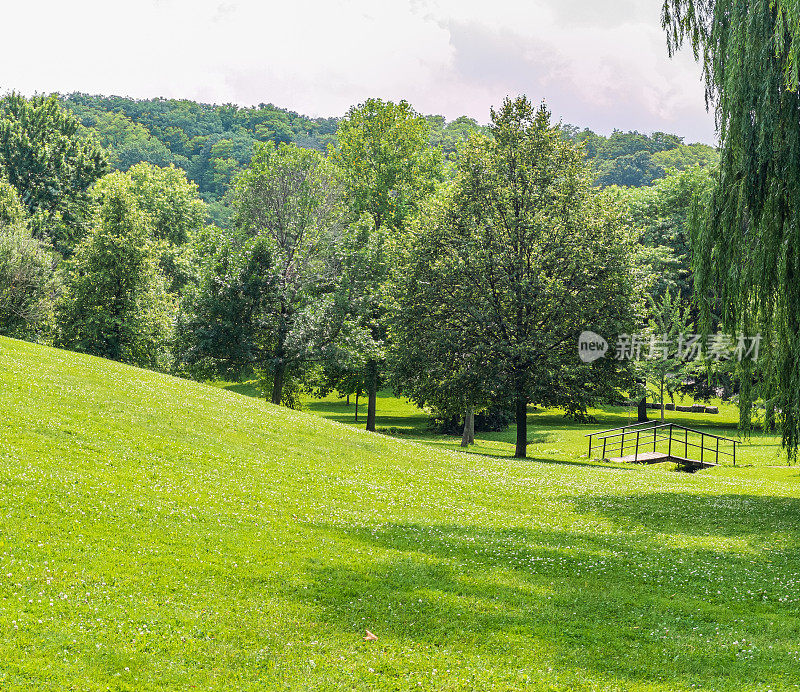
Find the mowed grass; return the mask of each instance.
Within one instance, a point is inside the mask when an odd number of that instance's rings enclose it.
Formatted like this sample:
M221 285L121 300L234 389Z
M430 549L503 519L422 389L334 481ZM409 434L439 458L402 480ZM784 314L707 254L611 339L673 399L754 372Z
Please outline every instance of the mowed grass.
M596 422L589 424L576 423L565 419L562 412L551 410L532 410L529 416L529 456L545 461L572 463L598 462L602 451L601 447L595 447L589 460L587 434L637 423L636 409L610 406L589 411ZM738 441L737 465L743 467L763 467L786 466L787 458L781 447L780 436L754 429L749 436L742 436L738 429L739 411L733 403L717 401L710 402L719 408L720 414L701 414L665 411L665 422ZM395 397L388 391L381 391L377 403L377 430L444 449L460 450L460 436L435 435L429 428L429 415L408 401ZM348 404L334 394L322 399L304 398L303 409L329 419L363 428L366 414L365 401L361 400L359 408L359 423L355 422L353 396ZM514 456L516 429L513 424L505 432L476 434L476 445L469 448L470 453L492 456ZM732 445L721 442L721 448L720 463L732 466ZM256 397L258 392L251 384L226 386ZM649 410L649 420L660 424L660 411ZM609 440L607 456L619 456L618 450L612 450L613 443ZM627 438L625 454L634 453L628 446L633 438ZM705 443L708 450L713 447L714 442L707 438ZM693 401L676 399L676 404L689 404ZM700 439L693 435L688 442L698 444ZM643 434L642 445L647 440ZM616 438L617 448L621 440Z
M693 475L578 463L555 454L528 461L456 452L363 432L312 415L275 408L258 399L69 353L0 338L0 384L3 394L0 440L0 689L475 690L690 690L797 689L800 664L800 539L800 477L795 469L723 469ZM377 641L362 641L366 628L377 634Z

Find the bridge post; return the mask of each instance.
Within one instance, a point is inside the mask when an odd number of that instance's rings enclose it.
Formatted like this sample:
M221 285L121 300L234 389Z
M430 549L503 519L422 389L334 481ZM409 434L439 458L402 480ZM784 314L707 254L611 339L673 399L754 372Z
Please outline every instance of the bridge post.
M669 434L668 453L668 457L671 458L672 439L673 431L673 427L674 426L670 425L669 430Z
M591 460L592 446L592 442L593 436L591 435L589 435L589 444L588 459Z
M640 435L641 431L637 429L636 444L635 455L635 459L634 463L638 463L638 455L639 447Z
M657 441L656 443L657 437L657 430L655 425L654 424L653 431L654 435L653 436L653 445L654 445L653 450L654 454L656 451L656 447Z
M705 434L701 432L701 446L700 444L701 450L701 457L700 461L702 466L704 459L704 440Z
M603 452L602 459L605 460L606 458L606 445L607 441L606 438L603 438Z
M688 459L688 429L685 429L685 453L684 458Z
M719 439L717 436L716 441L716 450L715 463L719 465Z
M624 428L621 437L621 442L620 457L624 457L624 451L625 433Z

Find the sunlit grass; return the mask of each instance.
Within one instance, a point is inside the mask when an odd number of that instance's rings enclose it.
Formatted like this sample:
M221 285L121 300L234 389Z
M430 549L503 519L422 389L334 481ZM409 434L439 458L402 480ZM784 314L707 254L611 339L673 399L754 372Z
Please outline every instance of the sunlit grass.
M635 409L623 407L604 407L589 411L596 422L589 424L576 423L565 419L561 411L535 410L529 414L529 455L534 458L565 462L589 462L587 434L638 422ZM742 436L738 430L738 409L733 403L717 401L710 402L719 408L720 414L702 414L665 411L665 421L714 435L739 441L738 466L782 466L787 464L786 455L781 451L780 436L757 430L751 432L749 436ZM377 410L377 429L444 449L460 450L460 436L434 435L428 428L429 414L407 401L393 396L390 391L382 391L379 396ZM364 428L365 415L360 415L360 423L355 423L353 399L349 405L334 394L323 399L303 398L304 409L328 419ZM476 433L476 445L469 447L471 453L493 456L514 456L516 428L512 424L507 431L496 433ZM650 410L648 414L651 421L660 422L660 411ZM730 464L732 460L721 454L722 463ZM687 400L677 400L681 404L690 404L694 402ZM592 461L596 461L597 450L593 450ZM723 451L731 451L729 446L723 446ZM243 389L248 385L231 385ZM366 413L362 405L361 414ZM245 392L255 394L254 390Z
M497 456L465 454L366 433L311 415L273 407L261 400L78 355L0 339L0 380L4 400L0 423L0 689L472 690L690 690L796 689L800 655L799 475L797 469L722 469L690 475L640 467L612 468L581 461L583 428L546 413L532 415L537 460L511 460L505 436L482 443L497 446ZM623 414L609 411L599 423L604 426ZM398 401L390 417L407 419ZM367 628L379 637L375 642L362 641ZM407 425L422 431L423 414Z

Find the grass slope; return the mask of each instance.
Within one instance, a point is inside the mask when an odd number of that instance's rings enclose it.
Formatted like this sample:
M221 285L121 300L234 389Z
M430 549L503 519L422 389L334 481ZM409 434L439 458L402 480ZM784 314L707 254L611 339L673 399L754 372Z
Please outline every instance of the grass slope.
M750 469L691 475L461 454L361 432L317 417L275 408L258 399L61 351L0 338L0 486L0 689L293 689L573 690L796 689L800 664L800 544L797 533L800 503L797 472ZM374 643L361 640L366 627L379 637Z

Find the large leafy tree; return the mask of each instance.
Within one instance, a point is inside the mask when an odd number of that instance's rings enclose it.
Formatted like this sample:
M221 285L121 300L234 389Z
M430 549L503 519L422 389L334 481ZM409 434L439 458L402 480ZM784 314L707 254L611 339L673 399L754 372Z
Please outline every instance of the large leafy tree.
M331 159L340 171L344 187L345 200L354 221L365 215L371 219L374 232L392 237L402 233L409 219L442 177L442 154L430 146L430 131L428 122L405 101L396 104L378 99L370 99L361 105L351 108L340 124L337 134L337 146L331 151ZM366 361L365 382L368 395L367 430L375 431L377 391L386 336L384 290L388 275L389 262L377 262L359 284L365 292L365 300L360 301L362 321L370 326L375 355Z
M666 0L663 7L663 20L671 53L688 41L702 64L706 80L707 102L715 109L721 146L720 173L707 213L697 226L695 237L697 288L707 319L715 306L720 306L722 322L732 332L753 333L760 330L768 340L759 388L742 387L744 400L760 394L777 401L784 444L793 460L800 445L800 120L800 5L792 0Z
M473 310L461 306L461 301L470 299L461 282L462 264L454 261L448 246L453 242L454 187L448 185L428 200L396 254L389 291L392 297L389 324L391 333L389 356L394 387L420 407L429 409L445 420L464 416L463 447L474 441L474 413L490 406L508 406L508 399L501 401L500 371L496 370L492 344L480 340L474 326Z
M165 369L169 364L168 346L174 319L174 302L169 295L158 266L158 254L147 217L140 208L128 176L112 175L98 191L98 209L93 228L76 249L70 261L65 295L58 311L58 331L56 344L74 350L154 369Z
M48 238L59 251L67 255L85 232L91 216L90 188L107 170L108 166L105 153L94 138L80 133L78 120L60 107L55 97L34 97L29 100L18 94L12 94L0 99L0 161L4 166L9 181L19 194L22 201L31 216L33 232L39 238Z
M622 206L610 203L610 197L593 191L581 151L563 139L545 107L535 110L525 97L506 101L498 111L493 111L490 137L474 137L460 158L455 185L439 209L422 216L420 232L411 241L400 313L409 312L398 321L404 339L397 339L400 347L425 358L418 364L429 374L410 383L425 399L450 398L459 406L477 406L490 399L512 402L516 415L517 431L516 456L527 455L527 408L530 403L561 407L574 414L585 414L588 404L620 382L615 364L607 359L591 365L581 363L577 349L578 337L585 329L613 335L631 327L634 301L631 239L624 227Z
M346 308L336 300L341 224L340 192L331 166L318 152L283 144L278 147L270 143L259 145L249 167L236 178L233 203L236 213L236 232L222 237L212 262L206 267L199 291L188 304L188 314L179 329L187 368L209 373L215 371L237 376L259 373L268 384L272 403L290 403L292 384L297 382L309 362L317 359L339 334Z

